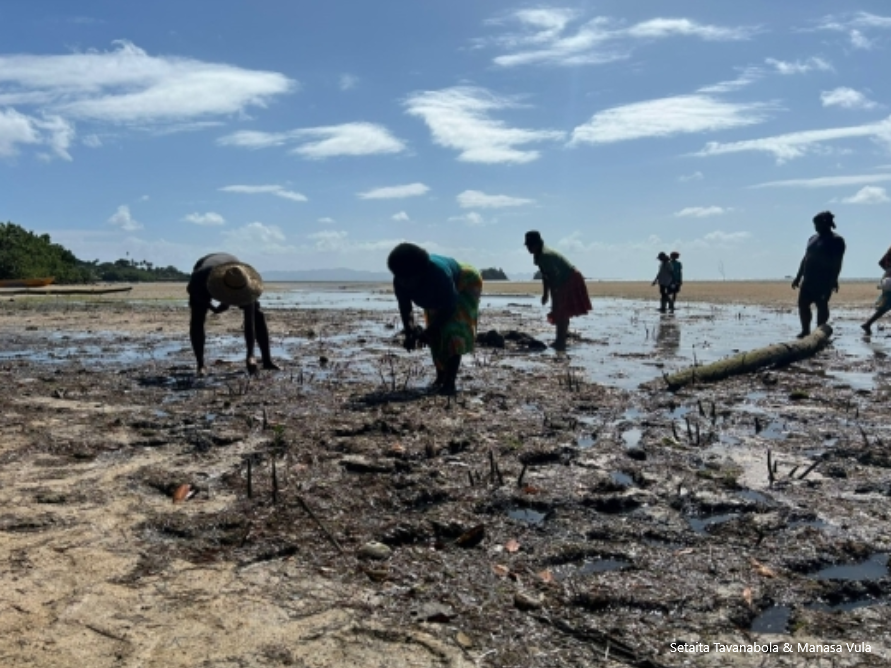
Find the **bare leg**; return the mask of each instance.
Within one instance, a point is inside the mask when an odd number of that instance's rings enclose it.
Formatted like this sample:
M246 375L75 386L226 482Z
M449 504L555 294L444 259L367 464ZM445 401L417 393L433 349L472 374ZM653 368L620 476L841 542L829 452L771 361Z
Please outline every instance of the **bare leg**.
M451 395L456 394L456 381L461 359L461 355L455 355L448 358L443 373L443 380L440 394Z
M569 325L569 320L564 320L556 322L556 339L554 343L554 348L557 350L565 350L567 343Z
M200 308L193 306L191 310L190 331L190 339L193 351L195 355L197 363L197 375L203 375L206 373L205 360L205 348L206 338L205 329L206 307Z
M248 372L252 374L256 373L258 369L256 361L254 357L256 320L255 315L255 305L253 304L242 307L244 318L243 330L246 347L246 364Z
M259 302L256 302L254 316L257 342L260 349L264 369L273 370L281 369L272 360L271 356L269 335L265 315L261 310Z
M827 323L830 317L829 304L829 295L816 300L817 314L817 327Z
M801 331L798 336L799 339L810 334L811 323L812 321L811 302L807 295L800 292L798 302L799 314L801 325Z

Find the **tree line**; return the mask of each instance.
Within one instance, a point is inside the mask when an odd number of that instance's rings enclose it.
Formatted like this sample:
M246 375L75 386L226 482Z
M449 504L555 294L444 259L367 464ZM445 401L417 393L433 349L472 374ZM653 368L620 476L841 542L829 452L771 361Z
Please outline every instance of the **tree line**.
M28 279L54 277L56 283L68 284L87 283L98 281L153 282L160 281L185 281L189 279L189 275L172 266L160 267L146 260L120 259L113 262L85 261L79 259L69 250L57 243L53 243L49 234L38 235L10 222L0 224L0 279Z

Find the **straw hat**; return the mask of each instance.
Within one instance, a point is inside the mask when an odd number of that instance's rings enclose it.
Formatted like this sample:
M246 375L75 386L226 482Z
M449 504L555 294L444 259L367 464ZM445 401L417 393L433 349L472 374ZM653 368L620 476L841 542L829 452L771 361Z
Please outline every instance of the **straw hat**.
M234 306L245 306L257 301L263 292L263 282L258 272L251 266L243 263L229 262L212 268L207 281L207 288L213 298L222 303Z

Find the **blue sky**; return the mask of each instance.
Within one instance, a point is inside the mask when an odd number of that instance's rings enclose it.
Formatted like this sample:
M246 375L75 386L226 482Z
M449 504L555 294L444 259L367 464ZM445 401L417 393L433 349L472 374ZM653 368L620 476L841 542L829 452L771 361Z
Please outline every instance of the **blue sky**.
M422 4L416 0L296 2L286 0L154 2L7 0L0 5L0 218L52 236L85 259L115 259L125 255L188 269L201 254L230 250L262 271L341 267L382 271L391 246L404 239L481 267L502 266L509 274L533 270L522 233L534 228L592 278L651 279L659 250L679 250L689 279L781 277L795 272L817 211L831 209L849 246L843 276L873 276L877 260L891 242L891 6L879 0L790 2L624 1L542 4L469 0Z

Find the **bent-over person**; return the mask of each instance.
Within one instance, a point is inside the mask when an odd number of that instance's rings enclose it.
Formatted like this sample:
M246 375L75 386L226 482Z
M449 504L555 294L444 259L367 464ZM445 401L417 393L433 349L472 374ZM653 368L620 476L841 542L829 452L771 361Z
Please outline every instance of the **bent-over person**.
M526 233L524 243L529 253L533 255L533 263L540 268L543 291L541 302L544 306L551 300L552 308L547 317L548 321L556 326L556 338L552 346L557 350L566 350L570 318L587 314L592 308L584 278L575 266L560 253L545 245L539 232L534 230Z
M806 252L792 285L793 290L800 288L798 303L801 331L796 338L802 338L810 334L812 318L811 305L817 305L817 326L826 324L830 318L829 303L832 291L838 292L839 286L838 281L846 248L845 240L833 231L836 227L833 213L824 210L812 219L816 232L808 241Z
M393 286L405 332L404 348L410 351L422 344L428 344L436 370L436 377L432 386L442 394L451 395L456 393L456 381L462 355L473 352L475 343L481 293L483 282L480 273L472 266L460 263L452 258L428 253L425 249L410 243L400 243L389 254L387 264L394 277ZM426 329L415 325L413 311L414 304L424 309Z
M207 310L219 315L233 306L242 309L244 320L244 337L246 345L246 365L249 373L256 373L258 369L254 354L255 341L259 345L264 369L277 370L278 366L272 361L266 320L259 303L263 288L262 278L254 268L238 260L235 256L224 253L213 253L199 259L193 269L187 288L191 312L190 331L191 345L197 361L197 375L201 376L206 373L205 358L205 323ZM213 305L214 300L219 302L218 306Z
M875 313L864 323L861 326L866 336L870 336L872 333L871 326L881 317L891 310L891 247L879 261L879 265L884 271L879 287L882 291L875 304Z

